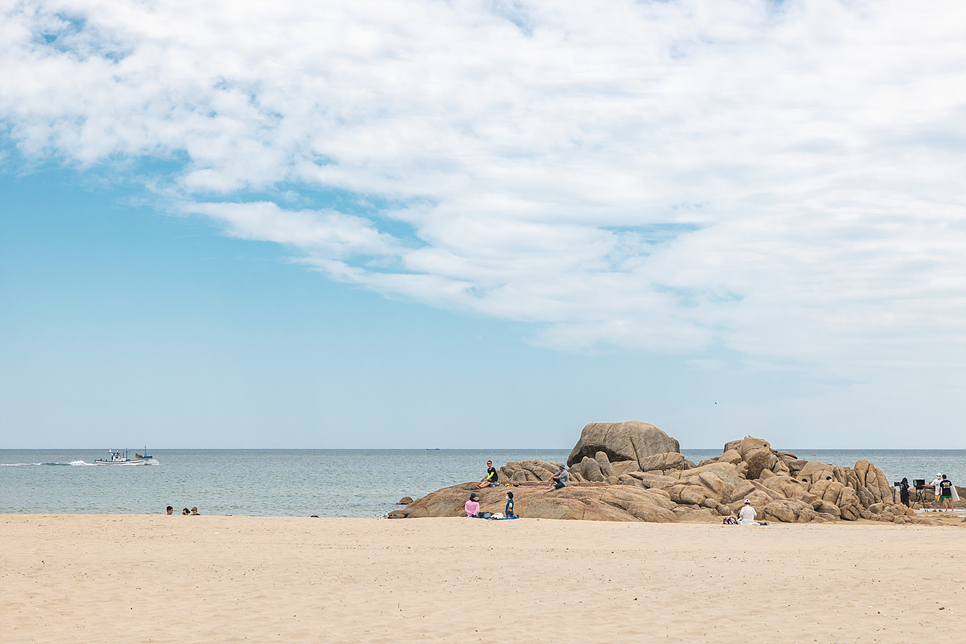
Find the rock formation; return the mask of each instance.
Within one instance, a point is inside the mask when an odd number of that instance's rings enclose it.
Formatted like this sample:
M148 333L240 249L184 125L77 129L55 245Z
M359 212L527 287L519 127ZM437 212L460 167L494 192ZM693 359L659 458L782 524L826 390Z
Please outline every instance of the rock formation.
M719 522L721 517L736 514L747 498L757 511L759 521L794 523L869 520L903 523L933 523L893 500L893 490L882 471L864 459L851 468L800 459L790 452L774 450L766 440L750 437L726 443L721 455L695 465L679 453L679 442L650 424L633 421L625 423L594 423L586 426L568 460L573 484L560 490L546 491L547 483L560 465L536 460L508 463L499 470L499 482L513 486L517 515L535 518L662 522ZM464 516L463 507L471 491L479 493L482 511L502 512L507 486L479 490L473 482L441 489L389 514L394 517Z
M680 451L678 441L653 425L637 421L628 421L619 423L590 423L585 426L578 441L567 460L568 467L580 462L585 457L596 459L597 452L604 452L610 461L635 461L639 463L644 459L655 454Z

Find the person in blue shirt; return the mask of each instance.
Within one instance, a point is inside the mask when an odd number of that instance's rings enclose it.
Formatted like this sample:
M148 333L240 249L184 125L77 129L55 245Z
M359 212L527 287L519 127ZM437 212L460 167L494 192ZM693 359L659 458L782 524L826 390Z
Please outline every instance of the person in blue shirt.
M506 517L514 517L514 501L512 492L508 492L506 495L507 500L504 515Z

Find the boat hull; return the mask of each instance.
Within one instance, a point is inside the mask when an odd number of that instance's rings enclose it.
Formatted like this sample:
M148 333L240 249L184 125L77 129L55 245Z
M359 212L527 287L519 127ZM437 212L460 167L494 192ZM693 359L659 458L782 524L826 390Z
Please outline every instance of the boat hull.
M102 466L140 466L157 464L156 460L152 458L141 458L139 459L117 460L112 461L104 460L95 460L95 465Z

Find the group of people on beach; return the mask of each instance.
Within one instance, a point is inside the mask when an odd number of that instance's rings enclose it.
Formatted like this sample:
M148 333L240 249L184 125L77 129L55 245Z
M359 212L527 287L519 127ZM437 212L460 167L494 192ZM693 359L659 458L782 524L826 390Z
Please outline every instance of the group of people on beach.
M557 473L551 476L549 485L544 491L560 489L569 485L570 476L564 464L559 464ZM487 461L487 472L478 485L479 489L501 486L498 472L493 466L492 461ZM473 491L465 505L465 510L468 517L480 517L479 495ZM505 510L503 514L505 518L515 517L513 492L507 492Z
M200 516L197 506L193 506L190 510L187 508L183 508L181 514L187 516ZM166 514L171 516L174 512L173 507L169 505L166 508Z
M927 484L933 488L933 506L932 511L942 512L943 511L953 512L953 504L960 500L959 496L955 487L945 474L937 473L935 479ZM908 507L910 506L910 485L907 478L903 478L899 484L900 502ZM916 489L920 489L922 485L918 484ZM923 506L926 502L923 498Z
M944 511L953 512L953 503L959 500L958 494L952 483L945 474L937 473L936 478L928 484L933 487L934 491L933 506L933 511Z
M493 513L481 513L479 501L479 497L475 492L470 495L469 499L465 504L464 508L468 517L479 518L487 518ZM501 518L512 518L516 517L514 507L515 504L512 492L507 492L505 497L506 503L504 512Z

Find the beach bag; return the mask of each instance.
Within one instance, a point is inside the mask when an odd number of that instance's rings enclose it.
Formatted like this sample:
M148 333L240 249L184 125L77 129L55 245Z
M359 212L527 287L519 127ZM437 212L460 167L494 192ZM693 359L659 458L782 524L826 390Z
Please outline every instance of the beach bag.
M723 518L723 524L726 525L738 525L739 521L738 521L737 517L729 516Z

